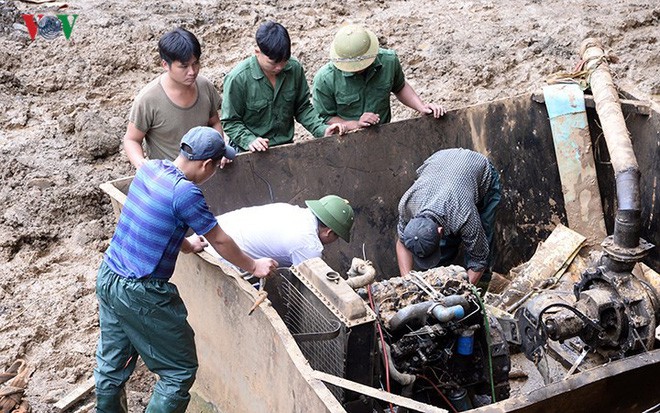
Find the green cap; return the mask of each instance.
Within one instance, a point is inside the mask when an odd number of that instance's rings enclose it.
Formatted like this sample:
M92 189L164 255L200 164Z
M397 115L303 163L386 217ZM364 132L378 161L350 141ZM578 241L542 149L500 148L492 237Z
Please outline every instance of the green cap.
M357 72L365 69L373 63L377 56L379 48L378 40L375 34L369 30L357 25L350 25L342 27L337 33L331 45L330 54L331 61L338 69L347 72Z
M325 225L336 233L336 234L347 242L350 242L350 233L354 220L354 212L348 201L336 195L328 195L318 200L307 200L305 203L316 217Z

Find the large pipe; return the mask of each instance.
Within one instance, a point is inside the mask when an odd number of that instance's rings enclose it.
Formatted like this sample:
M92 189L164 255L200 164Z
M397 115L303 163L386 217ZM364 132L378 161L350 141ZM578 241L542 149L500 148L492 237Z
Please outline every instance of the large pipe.
M429 314L433 314L436 319L441 322L446 322L456 318L460 318L464 316L468 303L466 297L459 295L454 295L445 297L438 301L429 301L413 304L400 309L389 321L389 326L392 331L396 331L405 326L409 326L415 329L420 327L425 324Z
M403 386L407 386L415 382L416 376L414 375L400 372L395 365L392 358L390 346L386 343L384 343L385 349L387 356L389 372L390 377Z
M375 279L376 272L371 262L357 258L353 258L351 265L351 267L347 273L349 277L346 281L351 288L356 289L361 288L372 283Z
M635 257L639 254L621 249L636 249L640 246L641 218L640 173L629 133L626 126L617 92L609 69L608 58L600 41L596 39L590 38L584 40L581 46L580 54L585 64L584 69L590 73L589 81L592 92L615 174L618 206L615 221L613 239L614 249L623 254L616 254L615 261L620 261L621 256L631 255Z

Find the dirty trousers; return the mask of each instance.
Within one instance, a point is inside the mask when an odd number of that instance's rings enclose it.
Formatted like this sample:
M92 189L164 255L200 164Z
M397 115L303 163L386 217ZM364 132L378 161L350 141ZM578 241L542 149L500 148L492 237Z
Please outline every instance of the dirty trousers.
M169 405L168 411L184 411L190 399L189 390L194 381L198 365L194 340L194 333L187 321L187 311L175 285L164 280L152 279L140 280L124 278L116 274L103 262L99 268L96 289L99 304L100 336L96 353L97 365L94 371L97 395L104 397L117 397L123 390L124 385L135 368L138 355L142 358L149 370L159 376L150 405L155 403Z

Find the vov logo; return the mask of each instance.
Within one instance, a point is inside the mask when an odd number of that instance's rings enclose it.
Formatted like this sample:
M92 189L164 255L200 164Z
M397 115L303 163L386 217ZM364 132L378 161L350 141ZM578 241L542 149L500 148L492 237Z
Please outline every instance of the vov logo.
M66 14L49 15L37 14L38 15L29 14L22 14L31 39L35 40L37 34L38 34L45 39L50 40L57 38L62 32L68 41L69 40L75 23L79 14L68 15ZM69 21L69 17L73 17L73 21Z

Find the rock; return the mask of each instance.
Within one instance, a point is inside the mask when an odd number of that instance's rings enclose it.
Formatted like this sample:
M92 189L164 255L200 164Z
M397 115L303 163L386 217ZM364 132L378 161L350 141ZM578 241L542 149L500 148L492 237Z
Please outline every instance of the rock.
M36 187L43 190L44 189L53 186L54 184L52 181L46 178L36 178L29 181L28 180L27 186L30 187Z

